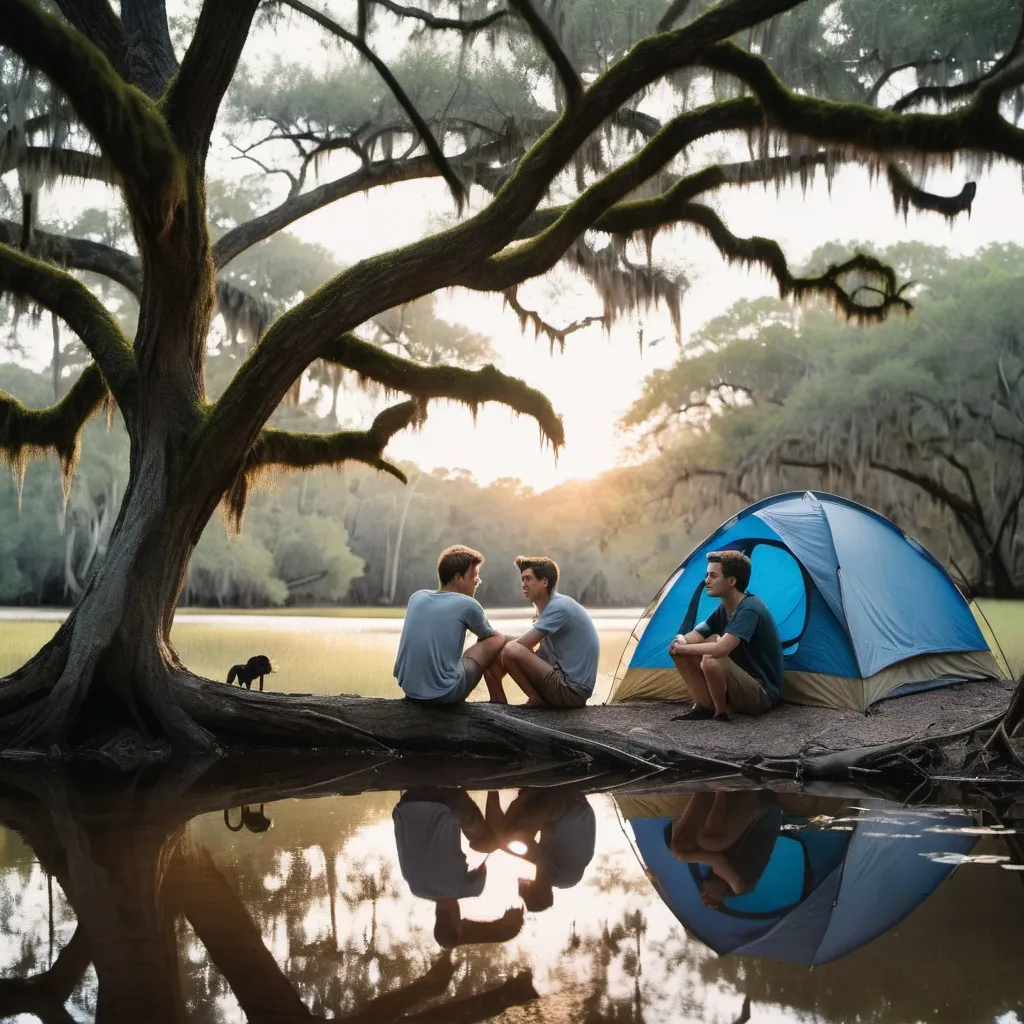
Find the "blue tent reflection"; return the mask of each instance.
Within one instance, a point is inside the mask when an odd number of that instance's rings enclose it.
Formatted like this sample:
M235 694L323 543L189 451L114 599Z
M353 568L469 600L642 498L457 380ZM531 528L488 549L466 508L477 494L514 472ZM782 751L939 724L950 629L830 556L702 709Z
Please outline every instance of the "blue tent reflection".
M893 928L933 893L976 842L976 836L959 830L975 824L973 816L956 809L897 809L861 803L846 811L832 802L831 815L811 818L797 798L796 806L783 795L761 812L758 828L775 827L774 842L750 888L710 903L702 892L711 873L707 865L679 859L670 847L670 831L678 816L638 813L626 806L622 808L648 875L660 896L687 930L719 954L744 954L815 966L843 957Z

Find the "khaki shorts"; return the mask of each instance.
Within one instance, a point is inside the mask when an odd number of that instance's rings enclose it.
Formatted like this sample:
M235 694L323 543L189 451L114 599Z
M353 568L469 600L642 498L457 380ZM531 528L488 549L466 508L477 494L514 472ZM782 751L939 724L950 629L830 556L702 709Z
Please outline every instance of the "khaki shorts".
M726 691L727 702L738 713L750 715L758 715L771 709L772 705L765 689L759 680L752 676L727 657L719 660L725 671Z
M571 687L561 667L554 667L541 682L532 684L539 697L549 706L557 708L576 708L583 707L586 703L588 698Z

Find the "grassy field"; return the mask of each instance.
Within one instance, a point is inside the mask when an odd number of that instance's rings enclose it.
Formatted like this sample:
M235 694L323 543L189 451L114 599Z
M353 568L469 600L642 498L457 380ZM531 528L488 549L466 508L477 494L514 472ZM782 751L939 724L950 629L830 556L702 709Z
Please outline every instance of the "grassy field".
M213 614L230 616L259 614L281 617L366 618L401 619L405 613L404 606L393 607L385 606L328 606L273 608L243 609L206 608L199 606L180 606L179 611L189 614Z
M270 655L277 672L268 680L271 689L284 692L348 693L369 696L397 696L399 692L391 674L398 641L398 632L351 631L340 621L336 631L307 632L278 630L255 637L251 630L228 625L177 623L172 637L185 663L196 672L213 679L223 679L232 664L246 660L258 647ZM1014 677L1024 673L1024 602L982 601L979 618L990 643L992 635L985 620L990 623ZM23 664L58 628L55 622L13 621L0 623L0 676ZM621 629L600 630L601 656L595 700L606 698L612 677L629 634ZM315 609L312 614L326 613L379 612L390 619L402 609ZM311 614L309 610L299 610L292 614ZM340 620L354 615L338 613Z
M993 633L1007 661L1010 672L1015 679L1024 674L1024 601L1006 601L982 600L976 603L975 612L982 627L983 632L994 650L998 651L993 641Z
M186 666L211 679L224 679L231 664L244 661L259 648L270 656L276 673L265 681L269 689L282 692L357 694L363 696L401 696L391 674L399 637L397 632L348 632L340 622L337 632L306 633L277 630L255 639L251 631L228 625L178 623L173 629L172 638ZM58 622L0 622L0 676L23 664L58 629ZM619 630L601 631L601 656L595 698L604 699L629 633Z

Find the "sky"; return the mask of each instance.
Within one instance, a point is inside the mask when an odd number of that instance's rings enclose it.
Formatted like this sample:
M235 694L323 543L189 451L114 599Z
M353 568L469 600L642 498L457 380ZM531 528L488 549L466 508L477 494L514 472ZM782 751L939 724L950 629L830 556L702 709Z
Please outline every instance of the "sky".
M467 409L434 402L423 431L398 436L388 450L394 458L413 460L424 468L466 468L482 483L515 476L539 491L574 478L591 478L629 458L634 439L616 428L652 370L670 365L679 356L674 331L664 311L621 319L607 336L599 324L568 336L564 352L550 352L547 339L534 340L531 329L524 334L514 313L504 308L502 297L458 290L440 296L438 314L491 336L500 355L499 368L546 392L565 422L566 444L556 459L550 447L541 448L535 423L495 406L483 407L475 425ZM971 215L950 223L937 214L896 214L885 181L871 183L864 168L850 167L839 171L829 191L823 178L804 193L797 184L779 191L756 186L722 192L715 204L736 235L766 235L779 241L795 265L828 240L863 241L880 247L909 238L947 247L964 255L990 242L1024 242L1024 193L1019 169L999 164L982 177ZM295 234L333 249L343 236L345 260L351 261L422 236L431 216L448 204L443 188L438 182L411 182L389 188L385 200L354 197L294 225ZM778 293L769 275L727 266L710 243L691 231L680 230L656 238L654 256L684 269L691 282L682 304L682 343L738 299ZM523 287L519 300L559 326L601 311L600 300L552 294L543 280ZM969 175L962 169L931 173L928 188L950 194L958 192ZM637 334L642 322L647 343L641 354Z

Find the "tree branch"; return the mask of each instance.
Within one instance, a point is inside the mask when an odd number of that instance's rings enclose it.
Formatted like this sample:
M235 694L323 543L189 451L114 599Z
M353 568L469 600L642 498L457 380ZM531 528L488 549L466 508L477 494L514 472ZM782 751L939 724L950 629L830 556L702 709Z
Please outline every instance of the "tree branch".
M551 28L533 5L532 0L509 0L510 5L519 15L528 26L554 65L560 82L565 92L567 107L572 109L579 103L583 90L583 86L578 74L565 53Z
M945 63L945 57L908 61L884 69L868 91L865 100L868 104L873 105L877 102L877 98L885 84L896 74L906 70L915 69L919 70L930 65L939 65Z
M214 266L221 268L247 249L304 216L340 199L379 186L439 175L439 169L430 154L399 161L385 160L375 161L343 177L286 200L272 210L226 232L213 246ZM464 173L482 166L500 154L506 146L503 142L489 142L452 159L449 163Z
M561 418L556 415L548 399L540 392L527 386L523 381L503 374L490 364L478 370L440 365L424 365L385 351L350 334L346 334L326 346L317 356L325 361L338 364L357 373L364 380L373 381L389 390L409 395L423 403L432 399L448 399L467 405L475 412L480 405L487 402L499 402L519 413L533 417L537 422L543 435L557 450L564 442L564 432Z
M131 209L148 222L161 228L168 221L183 189L184 167L165 124L155 105L142 93L126 85L101 51L81 34L40 9L32 0L7 0L0 22L0 45L7 46L31 66L41 71L63 92L120 177Z
M141 268L136 258L113 247L86 239L79 239L57 235L34 229L29 254L68 269L92 272L106 277L120 284L138 298L141 294L142 284ZM9 246L18 247L22 231L21 223L0 219L0 243Z
M107 395L107 388L98 368L94 362L88 366L57 404L41 409L30 409L15 398L0 390L0 459L13 467L19 476L32 452L52 449L57 453L66 474L70 474L78 458L80 431Z
M672 0L667 10L657 24L657 32L664 32L670 30L676 22L683 16L690 5L691 0Z
M629 131L634 131L646 137L653 136L662 126L662 122L651 115L642 112L634 108L621 108L612 116L613 123Z
M523 330L528 322L533 328L535 337L542 335L548 338L551 347L557 344L564 351L565 340L569 335L597 323L604 324L608 321L605 316L589 315L559 328L544 320L538 312L524 307L518 300L517 289L513 287L504 293L505 301L516 315Z
M170 81L178 71L178 63L175 56L170 35L165 0L121 0L120 7L121 19L129 44L127 54L128 65L128 80L137 85L153 98L160 96Z
M732 234L712 209L692 202L681 211L678 221L700 228L709 236L723 256L730 262L738 261L747 265L759 264L775 277L781 297L802 298L816 293L828 298L849 318L861 321L883 320L894 308L909 312L911 305L903 296L892 269L874 257L863 254L856 254L841 264L831 264L821 275L799 278L792 275L783 251L774 240L758 237L742 239ZM855 298L860 287L849 293L842 284L843 277L852 274L866 275L877 280L880 286L869 289L881 299L877 303L863 304Z
M967 485L975 515L978 521L983 524L986 536L991 540L985 521L985 514L983 505L979 496L973 474L970 468L952 452L940 452L941 456L955 469L961 474Z
M905 112L931 100L941 105L956 99L972 95L1008 68L1024 49L1024 9L1014 41L1003 56L997 60L987 72L974 79L950 86L925 86L916 88L893 104L891 109L898 113Z
M1015 82L1017 71L1024 78L1024 69L1011 69L1014 79L993 79L980 89L971 105L945 114L898 114L861 104L820 99L787 90L763 59L729 42L706 47L695 62L713 70L732 75L747 85L758 99L771 126L785 132L812 138L822 143L859 147L874 154L925 153L952 153L972 150L1002 155L1024 163L1024 132L1001 117L997 108L998 90L1007 87L1006 81Z
M79 150L55 149L39 146L30 146L20 151L15 147L0 148L3 157L0 161L0 176L19 167L40 175L45 179L61 177L73 177L110 183L117 183L119 179L111 163L103 156Z
M966 527L969 535L977 530L975 511L971 503L955 492L948 489L938 481L924 474L869 458L868 464L870 468L883 471L915 485L947 506L954 514L962 526Z
M672 224L685 204L702 193L728 185L745 185L758 182L777 181L791 175L805 175L815 168L836 161L835 154L822 152L794 158L786 156L710 166L694 174L679 178L667 191L648 199L618 202L595 219L586 229L627 236L641 231L650 232ZM522 223L516 234L519 239L532 238L555 223L570 207L566 205L541 209Z
M498 10L477 19L465 20L440 17L423 10L403 5L390 0L372 0L373 3L401 17L422 21L426 28L438 30L455 30L467 35L475 34L508 15L507 10Z
M236 531L240 531L251 480L261 469L274 465L300 469L340 465L347 461L358 461L391 475L407 485L408 480L401 470L383 457L383 451L394 435L405 428L422 423L425 418L425 402L409 401L387 408L377 416L368 431L341 431L328 434L301 433L272 428L264 428L247 455L242 468L224 498L225 507L229 521Z
M126 69L127 41L122 24L115 14L107 0L56 0L57 5L68 22L97 46L105 55L113 67L123 74Z
M425 414L424 405L419 401L407 401L381 411L367 431L345 430L327 434L300 433L265 427L246 459L245 471L275 465L296 469L337 466L346 461L359 461L391 474L405 484L409 481L397 467L383 459L383 451L394 435L404 429L422 424Z
M137 369L132 349L116 321L97 298L80 282L66 272L0 243L0 290L37 304L59 316L76 333L95 360L113 396L123 410L132 408L137 380Z
M896 163L889 163L887 170L887 174L896 211L906 217L911 206L918 210L938 212L950 221L965 210L969 215L977 190L977 183L968 181L957 196L942 196L927 191L916 185Z
M184 149L205 161L215 120L223 97L232 79L260 0L205 0L196 26L195 33L182 61L180 70L168 88L163 104L168 124Z
M464 185L455 173L426 122L384 61L380 59L360 37L349 32L332 19L310 7L299 0L276 0L280 3L304 14L328 31L352 45L367 60L371 63L411 121L443 178L448 185L457 206L461 210L466 198Z
M67 944L61 950L52 966L47 970L28 978L5 978L0 981L0 1013L4 1016L35 1015L45 1024L51 1021L73 1021L64 1006L80 983L92 959L90 946L85 927L79 923Z

